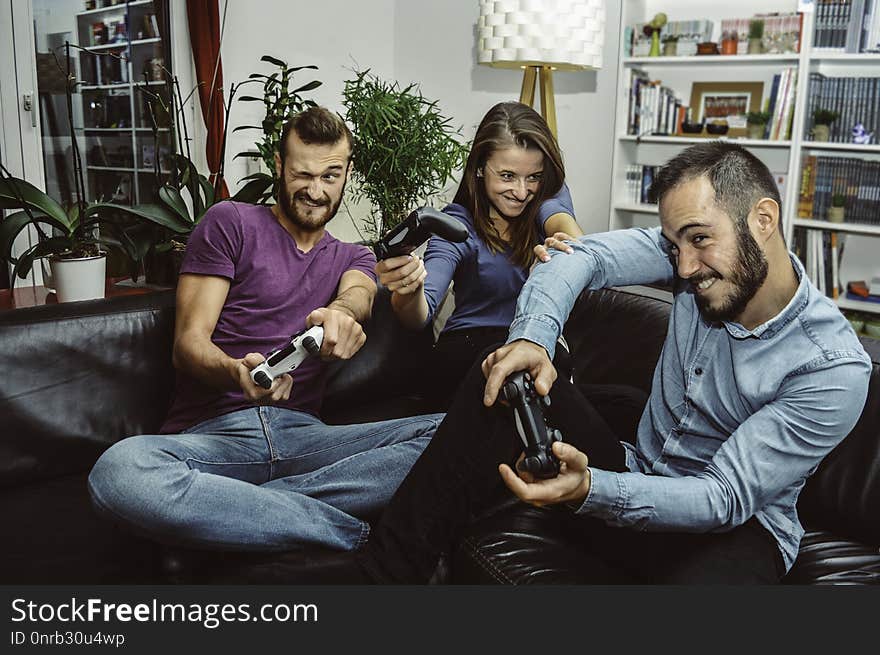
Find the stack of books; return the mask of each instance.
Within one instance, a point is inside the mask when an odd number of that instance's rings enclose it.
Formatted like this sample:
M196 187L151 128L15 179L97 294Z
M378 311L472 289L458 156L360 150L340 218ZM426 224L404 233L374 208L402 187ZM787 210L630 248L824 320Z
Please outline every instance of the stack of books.
M846 157L808 155L803 157L797 215L801 218L808 218L818 220L826 220L832 197L839 194L845 197L844 221L850 223L880 225L880 161Z
M868 133L874 133L873 140L876 142L880 133L880 77L829 77L817 72L810 72L809 89L806 109L807 115L807 136L813 126L813 112L819 108L834 111L839 117L832 123L829 140L833 142L852 142L852 128L860 122Z
M874 53L880 52L880 0L817 0L815 22L814 50L821 52Z
M774 75L767 106L772 118L765 127L764 139L773 140L787 140L791 138L791 129L795 103L795 95L797 83L797 68L791 67L785 69L780 73Z

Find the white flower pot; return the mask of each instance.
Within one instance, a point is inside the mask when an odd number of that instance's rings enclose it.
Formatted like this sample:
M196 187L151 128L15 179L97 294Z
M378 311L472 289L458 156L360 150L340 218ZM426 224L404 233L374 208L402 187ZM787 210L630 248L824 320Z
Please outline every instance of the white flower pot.
M106 269L106 255L102 254L97 256L71 259L59 258L51 258L50 263L57 297L59 302L66 302L95 299L105 297Z

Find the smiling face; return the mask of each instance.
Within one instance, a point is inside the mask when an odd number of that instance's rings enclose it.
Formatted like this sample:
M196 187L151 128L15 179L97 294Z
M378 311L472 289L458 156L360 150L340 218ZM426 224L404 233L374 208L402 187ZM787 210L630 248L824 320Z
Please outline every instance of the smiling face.
M482 171L486 194L491 207L503 218L510 219L520 216L528 205L536 196L540 188L544 165L544 156L541 150L517 147L495 150L483 166Z
M747 222L740 225L716 204L712 185L706 177L702 176L681 183L667 192L660 202L660 212L663 235L667 239L679 276L690 283L702 316L708 321L737 321L767 279L768 263L765 255L751 233Z
M344 138L333 144L305 144L293 130L287 138L286 155L283 166L280 157L276 154L276 168L281 180L279 191L278 208L288 220L301 229L308 231L318 231L334 217L341 203L350 165L350 146Z

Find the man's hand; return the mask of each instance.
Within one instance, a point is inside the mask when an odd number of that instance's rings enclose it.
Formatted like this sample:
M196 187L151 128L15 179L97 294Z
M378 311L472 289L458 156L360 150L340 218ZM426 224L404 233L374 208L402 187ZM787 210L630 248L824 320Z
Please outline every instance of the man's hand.
M548 262L551 258L548 252L550 248L570 254L575 251L564 241L574 241L574 237L563 232L557 232L546 238L544 244L540 244L534 247L533 252L540 261L544 262Z
M531 375L536 391L542 396L547 395L557 377L557 373L551 362L545 349L537 344L524 340L517 340L496 350L488 355L481 364L482 371L487 380L484 393L484 405L488 407L493 405L502 386L509 375L517 371L526 371Z
M285 374L275 379L269 389L265 389L254 382L250 375L251 371L265 361L265 357L258 353L248 353L244 358L230 360L230 374L237 382L247 399L255 404L261 405L272 404L289 399L293 384L291 374Z
M377 263L374 269L380 283L391 291L403 295L412 294L420 289L427 275L423 260L415 255L405 255L384 260Z
M327 308L319 308L314 310L307 316L306 323L307 327L321 325L324 331L320 354L324 360L338 359L347 360L356 354L366 341L366 336L361 325L349 314L343 311Z
M506 464L499 465L499 472L506 486L521 500L538 507L561 503L569 503L580 507L590 490L590 475L587 456L572 445L557 441L552 444L552 451L560 461L560 473L553 479L537 479L527 472L523 471L516 473Z

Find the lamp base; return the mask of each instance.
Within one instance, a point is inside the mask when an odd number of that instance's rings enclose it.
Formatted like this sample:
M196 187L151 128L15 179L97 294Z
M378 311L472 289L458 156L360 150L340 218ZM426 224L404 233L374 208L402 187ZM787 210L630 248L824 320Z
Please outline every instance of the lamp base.
M555 104L552 75L553 67L544 65L542 66L528 66L524 67L523 81L521 91L520 102L531 107L534 103L536 83L540 76L541 114L554 137L557 138L557 130Z

